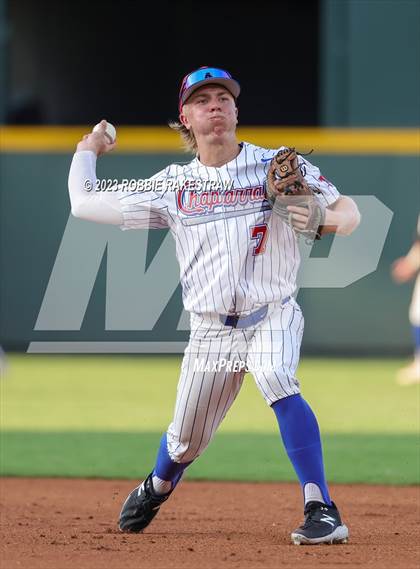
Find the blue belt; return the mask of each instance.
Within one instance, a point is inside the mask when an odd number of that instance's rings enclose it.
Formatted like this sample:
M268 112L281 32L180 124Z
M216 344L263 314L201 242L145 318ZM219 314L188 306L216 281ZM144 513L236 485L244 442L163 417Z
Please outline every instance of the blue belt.
M261 306L262 307L246 316L242 316L239 314L229 314L231 315L220 314L219 318L222 324L235 328L245 328L254 326L264 319L267 313L268 309L268 305ZM282 300L281 304L284 304L290 300L290 296L289 296Z

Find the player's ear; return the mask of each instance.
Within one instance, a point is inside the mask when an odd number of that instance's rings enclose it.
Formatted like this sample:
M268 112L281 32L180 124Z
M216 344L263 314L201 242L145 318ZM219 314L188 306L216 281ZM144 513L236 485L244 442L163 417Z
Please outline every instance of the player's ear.
M184 114L183 109L179 115L179 120L183 126L184 126L189 130L191 127L191 125L186 114Z

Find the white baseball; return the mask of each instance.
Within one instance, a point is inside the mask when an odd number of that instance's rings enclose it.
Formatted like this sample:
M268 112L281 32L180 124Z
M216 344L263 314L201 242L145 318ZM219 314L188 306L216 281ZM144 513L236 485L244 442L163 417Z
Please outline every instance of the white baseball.
M116 130L114 126L111 123L107 122L105 133L105 134L109 140L110 144L114 143L116 139ZM96 132L101 129L101 125L99 123L93 128L93 132Z

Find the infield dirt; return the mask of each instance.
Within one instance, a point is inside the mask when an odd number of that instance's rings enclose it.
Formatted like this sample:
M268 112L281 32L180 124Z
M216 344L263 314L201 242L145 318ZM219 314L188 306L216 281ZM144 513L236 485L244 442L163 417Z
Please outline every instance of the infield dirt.
M37 569L148 568L153 569L184 568L307 568L352 567L418 569L420 562L420 487L349 485L332 486L332 494L350 531L349 544L329 546L295 546L290 543L290 532L303 521L301 495L298 485L281 483L183 482L143 534L121 534L117 528L117 520L122 501L138 482L113 480L2 478L1 483L1 527L0 564L2 569L29 568Z

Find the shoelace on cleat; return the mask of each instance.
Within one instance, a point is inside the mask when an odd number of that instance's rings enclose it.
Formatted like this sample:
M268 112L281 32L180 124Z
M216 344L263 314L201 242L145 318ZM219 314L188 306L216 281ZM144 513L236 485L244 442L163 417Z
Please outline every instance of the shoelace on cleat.
M314 519L314 517L318 512L320 510L323 508L323 505L313 504L314 505L310 505L307 509L306 507L304 512L305 518L305 520L302 526L302 529L307 529L315 525L318 525L323 523L319 520ZM325 507L326 511L328 511L327 507L326 509Z

